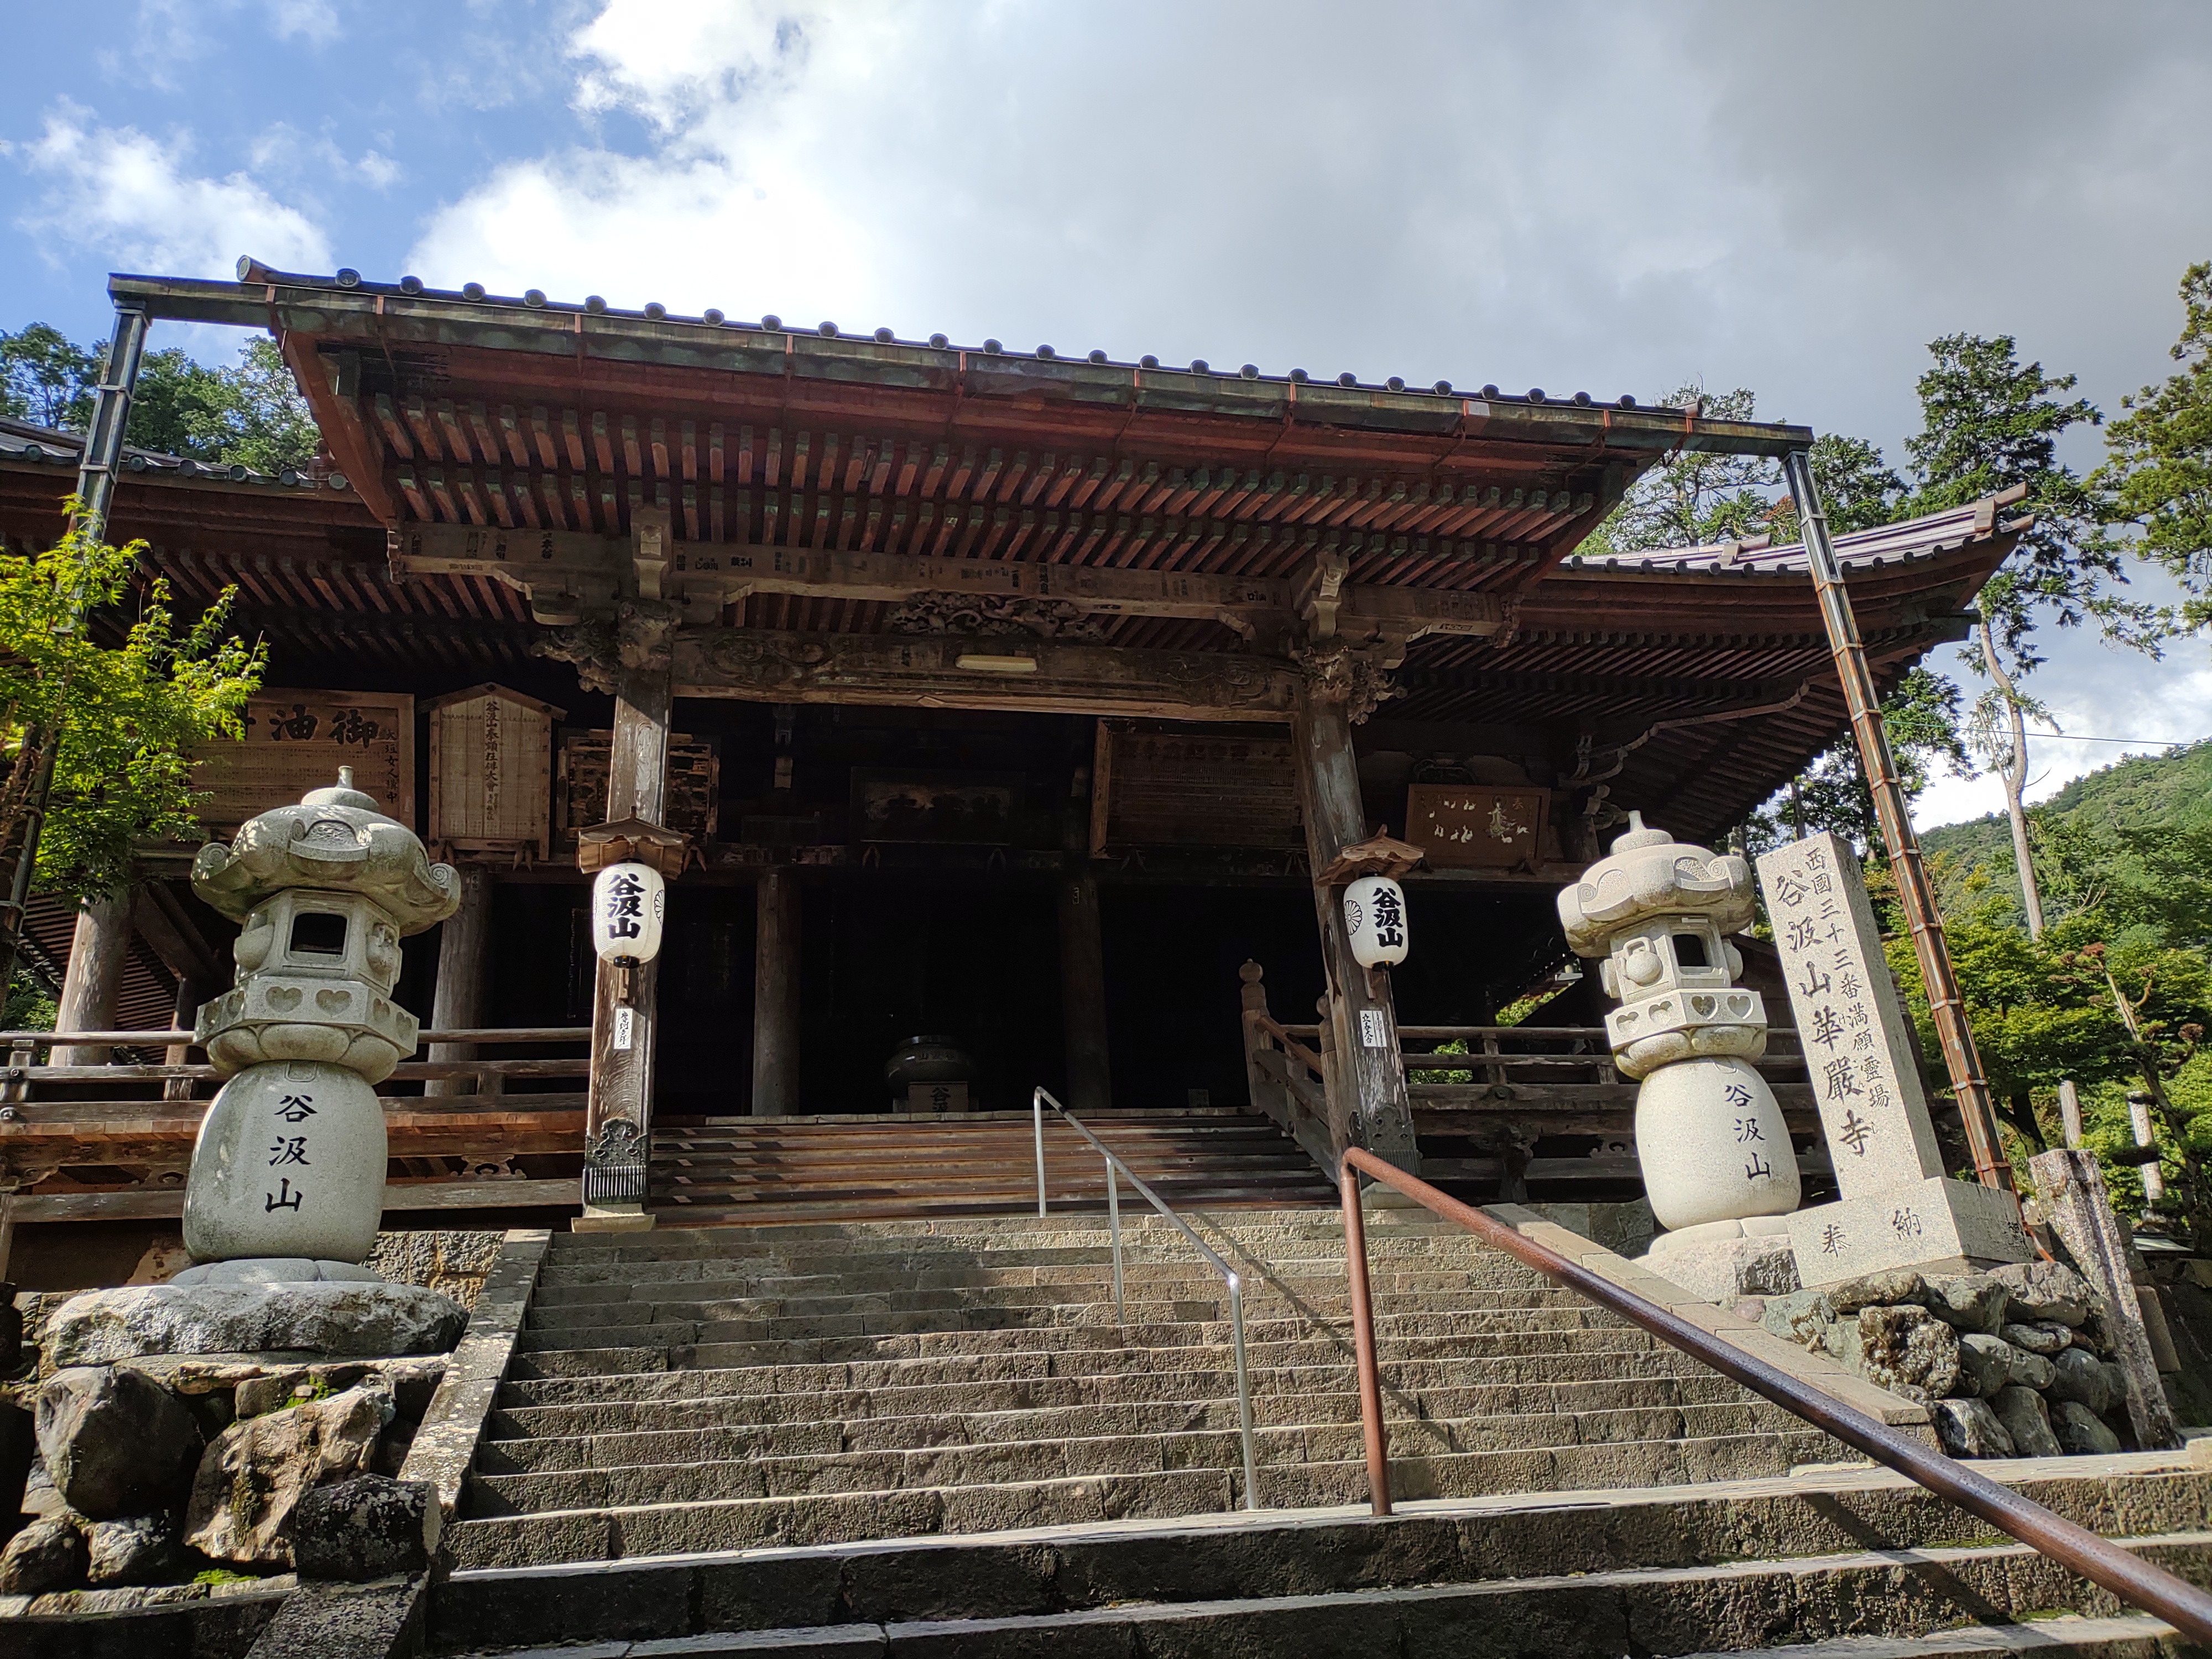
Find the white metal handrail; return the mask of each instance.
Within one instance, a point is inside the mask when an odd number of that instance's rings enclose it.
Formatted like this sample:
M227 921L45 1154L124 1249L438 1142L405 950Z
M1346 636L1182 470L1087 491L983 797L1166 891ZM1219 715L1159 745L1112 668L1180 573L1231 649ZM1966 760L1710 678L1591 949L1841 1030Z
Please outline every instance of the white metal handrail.
M1125 1176L1157 1212L1185 1236L1224 1280L1229 1296L1247 1509L1259 1509L1241 1277L1198 1233L1046 1089L1040 1085L1032 1093L1038 1215L1048 1215L1042 1109L1048 1103L1062 1119L1099 1152L1105 1164L1117 1324L1125 1324L1123 1257L1118 1198L1118 1177Z

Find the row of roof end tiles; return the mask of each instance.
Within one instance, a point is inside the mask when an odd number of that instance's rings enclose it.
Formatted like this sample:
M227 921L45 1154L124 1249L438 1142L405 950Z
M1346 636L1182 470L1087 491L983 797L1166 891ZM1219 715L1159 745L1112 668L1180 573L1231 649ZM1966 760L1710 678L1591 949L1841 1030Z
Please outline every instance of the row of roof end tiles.
M710 307L696 316L672 316L666 307L655 301L635 311L610 307L603 296L589 295L580 303L551 301L542 290L532 287L519 296L493 295L480 283L470 282L458 290L433 289L411 274L392 284L368 283L356 270L343 267L329 277L271 272L247 255L237 262L240 282L279 279L288 285L307 284L536 309L633 317L653 321L670 320L768 333L812 332L827 338L851 337L833 321L823 320L811 330L787 325L776 313L764 314L757 323L731 319L721 309ZM1590 408L1607 400L1626 410L1640 406L1632 394L1602 401L1583 391L1564 399L1552 399L1541 387L1514 394L1486 383L1479 396L1540 405L1556 400ZM1439 379L1425 388L1411 386L1404 377L1395 375L1369 382L1348 369L1331 377L1338 386L1391 391L1427 390L1439 396L1459 395L1451 381ZM925 340L902 339L892 328L880 325L866 335L879 343L956 350L945 333L933 333ZM1084 356L1092 364L1152 370L1164 367L1158 356L1146 353L1132 364L1115 359L1104 349L1094 349ZM1291 384L1309 384L1313 377L1299 368L1280 376L1264 375L1255 364L1245 363L1234 371L1234 378L1283 380ZM1200 375L1228 373L1213 369L1206 359L1193 359L1182 371ZM996 338L987 338L977 349L986 356L1013 355ZM1049 362L1060 355L1051 344L1038 344L1030 355Z

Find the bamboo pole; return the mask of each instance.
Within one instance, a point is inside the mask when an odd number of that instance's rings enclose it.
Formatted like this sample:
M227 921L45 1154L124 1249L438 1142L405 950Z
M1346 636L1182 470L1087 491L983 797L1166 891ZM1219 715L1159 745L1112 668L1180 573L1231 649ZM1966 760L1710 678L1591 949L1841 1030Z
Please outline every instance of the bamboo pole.
M1808 452L1799 450L1787 456L1784 467L1803 531L1814 586L1908 929L1911 935L1952 1090L1959 1106L1978 1176L1984 1186L2014 1191L2011 1167L2003 1154L1986 1083L1965 1012L1932 884L1928 878L1861 638L1812 473Z

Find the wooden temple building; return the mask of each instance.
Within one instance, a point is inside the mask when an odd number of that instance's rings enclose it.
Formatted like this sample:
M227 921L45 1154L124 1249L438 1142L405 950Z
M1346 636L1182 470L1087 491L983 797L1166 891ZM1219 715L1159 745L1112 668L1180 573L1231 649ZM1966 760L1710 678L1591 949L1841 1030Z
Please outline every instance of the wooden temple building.
M1352 1140L1488 1195L1633 1197L1632 1092L1607 1061L1594 987L1572 983L1517 1027L1497 1017L1567 964L1552 899L1634 810L1688 840L1718 840L1844 729L1845 714L1802 549L1749 544L1595 560L1576 550L1639 475L1680 450L1781 457L1814 434L1619 402L1258 374L665 313L243 268L238 283L116 276L120 314L270 330L313 410L327 455L281 479L126 451L108 524L187 611L235 588L234 628L271 648L245 741L203 761L210 835L331 780L339 764L465 872L463 910L409 945L398 998L434 1036L389 1083L390 1217L486 1225L574 1217L586 1155L623 1123L648 1132L647 1208L665 1222L788 1215L796 1196L844 1208L1023 1202L1032 1088L1154 1150L1157 1171L1225 1201L1310 1186ZM191 896L184 847L147 849L135 892L100 906L35 905L26 956L100 1044L15 1042L0 1130L13 1275L28 1285L94 1282L174 1228L194 1130L216 1081L176 1026L228 979L229 926ZM1971 621L1966 606L2017 537L1995 501L1840 540L1861 632L1883 686ZM671 872L667 945L637 981L631 1044L612 1043L613 992L589 945L585 871L612 845L647 848ZM1382 832L1412 845L1410 961L1372 976L1352 963L1335 896L1347 848ZM81 441L0 426L0 533L20 552L59 534ZM1817 1183L1816 1127L1785 1031L1769 1058ZM959 1052L912 1085L885 1067L918 1036Z

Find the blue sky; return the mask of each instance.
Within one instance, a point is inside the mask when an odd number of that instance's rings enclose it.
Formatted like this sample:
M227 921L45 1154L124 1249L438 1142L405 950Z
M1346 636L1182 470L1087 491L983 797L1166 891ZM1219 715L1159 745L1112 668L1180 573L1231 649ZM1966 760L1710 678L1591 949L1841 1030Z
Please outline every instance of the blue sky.
M2212 9L2199 4L1904 3L1382 4L781 3L749 0L125 0L111 7L26 8L7 37L19 63L69 69L0 114L0 327L44 319L85 337L105 330L109 269L224 275L241 252L276 265L549 291L981 338L1379 376L1655 396L1688 380L1758 390L1761 413L1873 438L1899 459L1925 342L1943 331L2008 332L2104 406L2166 369L2179 271L2212 247ZM2154 665L2076 637L2057 640L2036 688L2076 738L2194 738L2212 731L2212 661L2200 640ZM2037 747L2042 793L2121 749L2057 738ZM1946 781L1925 805L1931 823L1996 805L1995 784ZM227 343L211 331L173 337L212 357Z

